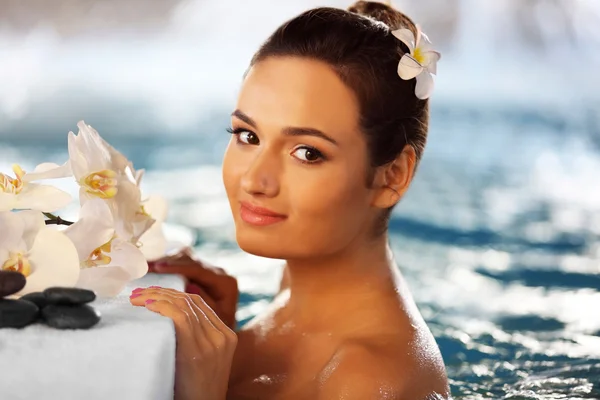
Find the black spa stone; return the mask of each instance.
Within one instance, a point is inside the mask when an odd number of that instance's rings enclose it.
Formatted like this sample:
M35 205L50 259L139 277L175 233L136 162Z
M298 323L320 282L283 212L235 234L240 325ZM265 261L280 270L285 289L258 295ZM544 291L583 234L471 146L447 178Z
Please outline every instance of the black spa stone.
M39 310L37 306L30 302L22 300L0 299L0 328L22 328L36 321L38 317Z
M26 282L26 277L19 272L11 271L0 271L0 298L8 296L18 292L25 286Z
M44 323L56 329L89 329L100 321L100 314L97 310L87 305L66 305L50 304L42 309L41 313Z
M47 289L43 292L47 300L48 304L77 305L88 303L93 301L97 298L94 292L86 289L74 288L53 287Z
M37 305L40 309L44 307L48 304L48 300L43 292L34 292L30 293L20 297L21 300L23 300L31 302Z

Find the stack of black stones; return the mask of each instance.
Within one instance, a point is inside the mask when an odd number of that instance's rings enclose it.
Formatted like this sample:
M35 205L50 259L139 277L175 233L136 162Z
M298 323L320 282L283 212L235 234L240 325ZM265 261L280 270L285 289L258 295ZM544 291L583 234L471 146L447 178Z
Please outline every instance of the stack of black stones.
M26 278L22 273L11 271L0 271L0 328L22 328L36 322L40 322L57 329L88 329L97 324L100 320L99 312L87 304L95 300L96 296L94 292L85 289L53 287L40 292L30 293L17 300L4 298L18 292L25 287Z

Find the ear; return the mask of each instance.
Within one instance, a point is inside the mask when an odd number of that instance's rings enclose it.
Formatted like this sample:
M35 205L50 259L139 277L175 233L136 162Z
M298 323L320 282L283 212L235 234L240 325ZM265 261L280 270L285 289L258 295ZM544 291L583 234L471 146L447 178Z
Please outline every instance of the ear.
M401 199L407 190L412 180L416 163L416 154L414 149L411 145L407 144L399 155L392 161L385 165L378 168L376 172L373 184L375 194L372 203L374 207L385 209L392 207Z

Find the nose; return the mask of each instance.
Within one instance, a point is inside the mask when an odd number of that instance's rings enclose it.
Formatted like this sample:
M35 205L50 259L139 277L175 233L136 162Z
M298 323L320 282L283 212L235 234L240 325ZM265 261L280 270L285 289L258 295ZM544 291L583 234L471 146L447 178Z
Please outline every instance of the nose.
M274 197L278 195L280 190L279 178L280 166L277 161L277 156L267 149L256 153L255 157L250 164L241 179L241 188L250 195L257 196Z

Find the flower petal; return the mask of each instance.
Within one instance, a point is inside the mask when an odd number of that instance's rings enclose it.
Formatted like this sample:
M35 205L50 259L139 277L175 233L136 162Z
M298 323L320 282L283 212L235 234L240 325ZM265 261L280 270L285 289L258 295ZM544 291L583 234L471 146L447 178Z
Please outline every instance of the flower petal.
M67 177L72 175L71 167L68 161L61 166L57 164L51 163L44 163L40 164L35 168L33 172L25 174L22 179L24 182L28 182L45 179L54 179Z
M142 169L135 171L135 172L134 176L136 184L139 187L141 184L142 177L144 176L145 170L146 169ZM133 167L132 168L133 170Z
M409 49L410 53L413 53L416 44L414 35L412 31L404 28L402 29L395 30L391 32L394 36L405 44Z
M80 211L80 215L78 221L63 231L71 240L74 244L78 252L80 262L87 260L90 255L94 250L110 241L114 234L113 216L108 205L102 200L98 198L85 202Z
M94 291L99 297L113 297L122 292L122 291L130 280L128 272L122 268L117 266L110 267L102 266L87 268L81 270L76 287L82 288Z
M119 181L117 193L110 203L115 219L115 226L119 237L125 240L130 240L135 237L139 238L143 231L149 228L151 224L141 228L140 232L139 222L149 221L149 218L141 218L139 215L141 199L141 191L134 183L126 179ZM134 223L138 223L138 228L134 227Z
M165 221L167 216L168 210L168 202L164 197L156 195L151 196L142 203L146 212L154 219L157 221Z
M167 248L167 244L163 229L162 222L167 218L168 204L166 199L160 196L150 196L143 204L145 211L156 221L139 239L142 245L140 248L147 260L152 260L162 257L166 252Z
M419 45L419 49L420 48L422 52L432 51L433 49L433 45L427 36L426 36L423 32L421 38Z
M423 53L422 53L424 60L423 65L429 72L433 74L437 74L437 63L441 57L440 53L436 51L428 51Z
M415 48L420 47L423 36L423 35L420 24L416 24L415 26L417 31L415 38Z
M131 234L124 233L126 236L122 237L132 243L137 244L142 236L146 233L154 226L156 221L150 217L142 214L138 214L134 219L130 220Z
M46 228L43 215L40 211L27 210L25 211L21 211L15 214L23 221L23 232L22 237L27 247L27 250L31 249L38 234L41 230Z
M26 286L15 296L21 296L28 293L42 291L49 287L56 286L70 287L75 285L78 279L79 273L79 259L74 245L63 233L49 228L45 228L39 231L28 257L32 267L32 272L27 278Z
M25 185L22 191L17 196L17 201L16 208L21 209L31 209L46 212L53 212L68 205L71 202L72 198L69 194L55 187L47 185L43 185L32 183L30 183Z
M10 251L18 250L17 249L22 241L23 234L25 229L25 225L23 220L19 215L19 213L14 213L9 211L0 212L0 248Z
M90 170L86 156L85 152L83 150L83 138L79 136L75 136L73 132L69 132L68 137L68 145L69 161L71 169L76 180L78 182L83 178L85 178L91 172L95 172Z
M93 154L88 160L92 172L102 170L107 168L119 172L123 172L130 163L124 156L105 141L94 128L87 124L83 121L79 121L77 125L79 129L79 135L82 136L84 152Z
M88 167L88 173L100 171L107 169L111 169L110 154L108 150L103 144L98 133L83 121L79 121L77 125L79 129L78 136L79 151L85 155Z
M16 208L17 196L16 194L10 193L0 192L0 212L6 211L10 211Z
M93 290L100 296L114 296L120 293L129 281L140 278L146 274L148 270L148 265L146 260L141 252L136 246L118 239L114 239L112 243L110 253L111 261L110 265L87 268L81 270L79 281L77 283L77 287Z
M167 242L163 230L162 223L156 222L151 228L140 237L141 246L140 249L147 260L154 260L164 256L167 250Z
M416 86L415 91L416 97L423 100L429 98L433 91L434 85L434 81L433 77L427 70L423 70L423 72L416 77Z
M150 261L158 259L165 255L167 251L167 240L164 233L162 228L162 224L155 224L139 239L143 246L139 248L146 259L146 260Z
M134 245L118 239L115 239L112 244L110 255L112 259L111 265L119 266L128 273L130 280L141 278L148 272L148 264L142 252Z
M1 266L8 260L9 256L9 250L5 248L0 247L0 266Z
M398 74L402 79L407 80L413 79L423 71L423 67L409 54L405 54L401 59L398 68Z

